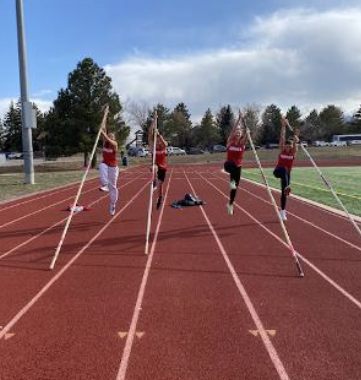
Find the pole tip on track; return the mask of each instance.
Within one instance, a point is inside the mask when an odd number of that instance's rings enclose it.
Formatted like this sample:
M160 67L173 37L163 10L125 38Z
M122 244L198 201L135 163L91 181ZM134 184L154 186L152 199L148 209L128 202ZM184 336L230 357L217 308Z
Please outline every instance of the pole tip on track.
M305 277L305 275L303 271L302 270L299 274L300 279L301 278Z

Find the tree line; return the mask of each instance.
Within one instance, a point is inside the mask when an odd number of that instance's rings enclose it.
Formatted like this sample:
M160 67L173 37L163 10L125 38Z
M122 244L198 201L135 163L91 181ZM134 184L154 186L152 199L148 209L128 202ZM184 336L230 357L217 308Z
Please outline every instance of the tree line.
M67 87L60 90L49 111L44 113L37 110L38 127L33 132L34 151L43 151L47 157L58 157L83 152L85 163L92 148L102 116L105 104L109 104L110 110L108 124L109 130L114 132L120 145L124 145L130 133L130 123L144 131L144 141L145 143L155 110L158 115L158 128L170 144L188 149L192 147L210 148L214 144L225 145L238 111L226 104L215 113L208 107L199 123L191 122L191 115L185 103L179 103L172 111L161 103L151 108L145 103L121 103L119 95L113 90L111 78L90 58L84 58L68 76ZM286 116L294 128L300 129L302 141L310 142L321 140L329 141L333 135L361 133L361 108L351 117L346 119L342 109L334 105L329 105L318 111L313 109L306 117L302 117L300 109L295 105L288 109ZM278 142L281 125L281 109L273 103L262 109L253 103L242 109L248 127L250 128L256 144L265 145ZM21 103L11 103L8 111L0 122L0 151L22 151L21 126Z
M155 111L158 115L158 128L170 144L184 148L196 147L209 148L215 144L225 145L233 124L238 115L231 105L224 106L214 115L210 108L206 110L200 123L192 124L190 112L184 103L179 103L171 112L164 104L159 104L149 111L146 120L139 125L143 130L145 139ZM330 141L333 135L361 133L361 108L347 121L342 110L334 105L329 105L320 111L312 110L304 119L298 107L294 105L290 107L285 115L293 127L300 130L302 140L311 143L317 140ZM259 106L252 104L244 107L242 111L246 124L250 129L256 144L264 146L269 144L278 143L281 128L282 110L274 104L267 106L262 113Z

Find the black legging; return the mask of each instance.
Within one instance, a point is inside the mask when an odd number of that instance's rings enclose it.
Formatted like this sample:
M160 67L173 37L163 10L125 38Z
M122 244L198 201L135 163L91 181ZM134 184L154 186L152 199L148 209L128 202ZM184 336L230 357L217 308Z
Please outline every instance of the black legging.
M286 168L282 167L276 167L273 173L275 177L281 179L281 209L285 211L287 196L285 190L290 184L290 173Z
M230 194L230 204L233 204L236 196L238 186L239 186L240 181L241 177L241 173L242 167L237 167L235 163L230 161L228 161L224 163L224 170L230 174L230 181L234 181L236 185L236 189L231 189Z

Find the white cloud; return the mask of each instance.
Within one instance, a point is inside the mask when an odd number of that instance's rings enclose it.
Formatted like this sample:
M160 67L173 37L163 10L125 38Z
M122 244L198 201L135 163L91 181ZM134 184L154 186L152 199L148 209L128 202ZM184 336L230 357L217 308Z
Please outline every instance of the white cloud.
M241 31L239 41L229 41L234 47L163 59L137 56L129 58L117 64L110 64L105 67L107 72L113 79L115 88L122 97L154 104L161 101L170 107L183 100L197 118L209 107L216 111L220 105L229 103L235 106L253 102L263 105L275 103L285 109L295 103L305 111L332 103L339 105L347 111L355 109L361 102L361 25L361 7L323 12L299 9L277 12L267 17L256 18L249 29Z
M8 110L10 105L12 101L15 103L19 100L15 98L3 98L1 99L0 100L0 118L2 119L5 115ZM44 112L48 111L53 104L53 102L39 98L33 98L32 97L31 102L35 103L39 109L43 112Z
M33 96L38 98L39 97L46 97L54 94L54 91L50 89L43 89L33 94Z

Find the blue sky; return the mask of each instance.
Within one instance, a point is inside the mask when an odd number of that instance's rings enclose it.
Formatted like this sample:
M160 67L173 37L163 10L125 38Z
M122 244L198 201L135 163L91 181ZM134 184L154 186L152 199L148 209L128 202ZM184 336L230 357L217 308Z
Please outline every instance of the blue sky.
M129 0L24 0L27 38L30 91L33 98L46 110L60 88L66 86L67 75L84 56L91 56L99 64L105 67L112 78L116 89L124 100L143 101L150 105L161 101L172 107L179 101L186 101L196 119L209 107L216 111L217 107L228 102L234 105L253 102L262 105L273 101L285 108L295 103L305 110L334 102L351 111L361 100L359 67L361 29L359 19L361 9L357 1L307 0L302 2L278 0L245 1L235 0ZM0 4L0 45L1 49L0 72L0 116L9 100L18 97L19 89L15 13L15 0L2 0ZM288 84L280 91L280 83ZM343 50L346 44L349 50Z

